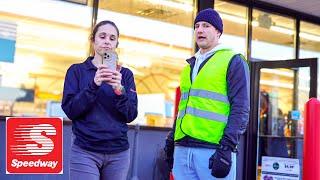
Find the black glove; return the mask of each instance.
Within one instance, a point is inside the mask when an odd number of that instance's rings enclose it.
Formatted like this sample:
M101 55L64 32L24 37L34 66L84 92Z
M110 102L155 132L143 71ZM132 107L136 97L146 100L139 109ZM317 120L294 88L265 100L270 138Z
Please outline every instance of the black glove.
M174 143L172 131L171 133L170 131L167 137L165 146L164 150L166 154L166 161L170 170L171 171L173 167L173 163L174 157L173 159L174 149Z
M217 151L210 157L209 162L209 169L211 169L211 175L217 178L222 178L226 177L229 173L231 168L232 162L231 157L232 149L226 146L222 146L221 148L215 150Z

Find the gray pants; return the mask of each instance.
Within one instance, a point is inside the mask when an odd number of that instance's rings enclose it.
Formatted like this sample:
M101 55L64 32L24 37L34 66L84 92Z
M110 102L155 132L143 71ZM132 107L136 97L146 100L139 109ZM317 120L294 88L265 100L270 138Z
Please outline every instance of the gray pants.
M232 164L231 169L228 175L224 178L216 178L211 175L211 170L208 168L209 164L209 158L215 153L215 149L200 148L190 147L179 146L175 146L174 153L174 158L173 175L175 180L231 180L236 180L236 153L232 153Z
M71 149L70 168L70 180L126 180L129 168L130 162L130 149L119 153L113 154L106 154L93 152L85 150L76 145L73 144Z

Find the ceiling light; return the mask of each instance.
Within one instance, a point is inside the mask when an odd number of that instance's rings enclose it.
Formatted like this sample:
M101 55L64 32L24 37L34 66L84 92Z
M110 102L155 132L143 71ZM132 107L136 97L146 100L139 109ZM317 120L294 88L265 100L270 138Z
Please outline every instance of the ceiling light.
M320 36L307 33L303 32L300 32L299 35L301 37L312 41L316 41L320 42Z
M153 4L161 5L166 6L173 8L179 9L184 11L191 12L192 12L194 8L192 4L180 3L167 0L149 0L147 1Z
M49 53L62 55L63 56L68 56L82 58L87 56L85 49L73 50L60 48L60 47L53 48L47 47L41 47L34 45L20 44L16 44L16 48L21 49L26 49L32 51L37 51Z
M271 86L276 87L289 89L293 89L293 84L291 83L282 83L276 80L260 80L260 84L263 85Z
M292 35L294 34L294 31L290 29L282 27L276 26L272 26L271 25L270 30L285 34Z
M246 24L247 22L247 20L245 18L238 16L228 14L221 12L219 12L222 19L228 20L237 23L242 24ZM272 26L271 25L270 30L281 33L290 35L294 35L296 33L291 29L287 28L278 26ZM320 42L320 36L307 33L303 32L302 32L298 35L301 37L309 40L316 41ZM257 27L259 26L259 22L257 21L252 21L252 25L253 27Z
M179 59L185 59L187 55L191 55L189 50L173 48L167 47L169 46L158 45L154 43L133 41L128 39L122 39L120 40L119 49L120 47L122 51L125 51L124 54L128 53L135 54L140 54L153 55L158 57L162 57L165 56L174 58Z
M41 39L45 39L49 42L56 41L64 42L73 43L80 45L84 45L88 43L88 40L89 34L87 30L76 29L70 29L66 30L65 28L61 28L53 26L49 26L41 24L30 24L23 22L19 22L18 25L18 38L33 37L35 37Z
M228 14L219 12L222 19L225 19L236 23L243 24L247 24L247 20L245 18L241 17Z
M263 68L262 70L261 68L261 72L266 73L270 73L275 75L279 75L288 77L292 77L294 76L292 71L290 72L288 72L276 69L267 69Z
M243 17L239 16L237 16L229 14L219 11L219 13L222 19L231 21L236 23L243 24L247 24L247 19ZM259 22L257 21L252 21L252 26L256 27L259 26Z
M260 80L260 84L263 85L279 88L292 89L293 89L293 84L291 83L283 83L278 81L266 80ZM305 91L308 92L310 90L309 87L301 86L299 85L298 89L301 91Z
M62 1L58 1L42 0L43 1L35 0L30 0L26 1L20 0L14 0L6 1L0 0L0 12L5 12L5 13L21 15L23 17L31 17L33 18L62 23L74 25L80 27L90 28L91 23L92 11L92 7L86 6L80 4L68 3Z

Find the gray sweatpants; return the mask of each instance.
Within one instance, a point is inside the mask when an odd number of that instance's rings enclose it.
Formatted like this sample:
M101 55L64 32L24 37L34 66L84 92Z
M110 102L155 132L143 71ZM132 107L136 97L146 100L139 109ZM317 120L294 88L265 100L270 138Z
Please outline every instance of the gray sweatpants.
M85 150L74 144L73 144L71 149L70 168L70 180L126 180L129 168L130 162L130 149L119 153L113 154L106 154L93 152Z

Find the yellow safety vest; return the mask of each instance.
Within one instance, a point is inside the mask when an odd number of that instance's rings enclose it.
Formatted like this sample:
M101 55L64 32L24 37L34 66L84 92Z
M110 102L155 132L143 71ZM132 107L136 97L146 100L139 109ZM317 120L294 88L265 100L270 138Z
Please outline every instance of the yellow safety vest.
M180 84L181 96L178 110L179 110L175 129L174 140L177 141L181 139L187 135L193 138L207 142L218 144L224 132L224 129L227 123L230 110L230 106L227 94L227 72L229 64L232 58L236 53L227 49L218 50L206 63L199 72L192 84L190 77L191 69L189 65L184 68L181 74Z

